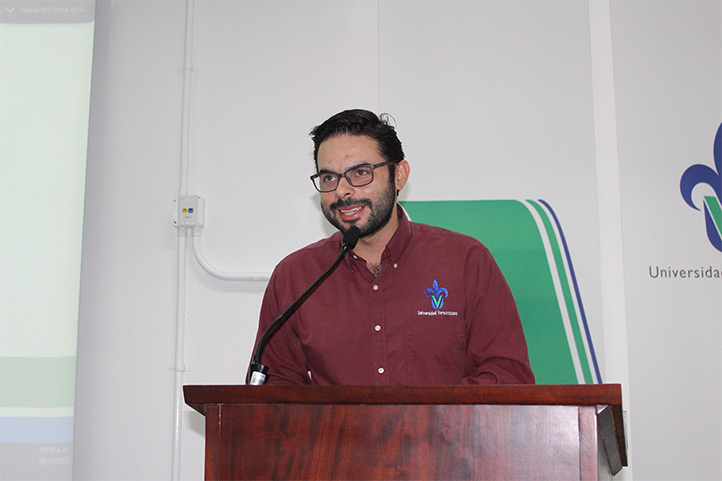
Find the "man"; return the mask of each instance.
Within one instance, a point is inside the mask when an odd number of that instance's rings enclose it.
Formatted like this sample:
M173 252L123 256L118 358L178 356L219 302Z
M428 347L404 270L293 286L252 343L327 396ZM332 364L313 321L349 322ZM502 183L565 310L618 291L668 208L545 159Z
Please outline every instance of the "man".
M408 180L410 168L394 128L371 112L352 109L335 115L311 131L317 173L311 177L319 194L323 214L340 232L289 255L274 270L262 304L258 336L334 262L340 251L343 233L353 226L360 228L361 238L330 277L269 340L263 352L263 362L268 368L267 384L415 385L533 383L524 336L511 291L488 250L473 238L450 231L408 221L396 198Z

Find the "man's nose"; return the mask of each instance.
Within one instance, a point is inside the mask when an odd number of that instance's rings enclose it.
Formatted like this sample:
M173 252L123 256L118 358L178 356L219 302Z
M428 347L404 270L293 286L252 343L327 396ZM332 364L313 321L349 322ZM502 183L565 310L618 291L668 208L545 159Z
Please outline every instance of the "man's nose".
M339 183L336 190L337 197L346 197L351 195L354 191L354 187L350 184L348 180L345 176L341 176Z

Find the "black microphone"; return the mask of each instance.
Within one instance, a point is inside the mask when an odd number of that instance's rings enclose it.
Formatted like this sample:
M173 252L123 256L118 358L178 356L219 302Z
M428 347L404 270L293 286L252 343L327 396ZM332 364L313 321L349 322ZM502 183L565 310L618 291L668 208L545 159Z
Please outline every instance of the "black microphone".
M268 367L261 363L261 355L266 343L277 331L296 311L307 299L333 272L340 264L346 252L354 248L359 240L361 233L358 227L353 226L346 231L343 237L341 250L335 262L297 299L275 320L269 326L264 332L260 338L250 365L248 385L261 385L265 383Z
M342 243L342 247L346 248L342 250L342 254L349 250L353 249L356 245L361 235L361 232L359 228L353 225L350 229L345 232L343 238Z

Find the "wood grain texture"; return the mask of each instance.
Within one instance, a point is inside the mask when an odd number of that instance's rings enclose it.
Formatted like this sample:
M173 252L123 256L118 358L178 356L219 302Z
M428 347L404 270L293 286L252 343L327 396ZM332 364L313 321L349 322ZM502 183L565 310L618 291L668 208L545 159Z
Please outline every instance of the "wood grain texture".
M614 414L617 407L621 410L621 391L618 386L595 385L591 386L463 386L441 387L355 387L185 386L186 402L206 415L207 427L206 479L363 479L367 480L510 479L520 480L549 479L597 479L600 436L599 422L604 419L607 442L614 444L617 440ZM620 453L619 445L610 448Z

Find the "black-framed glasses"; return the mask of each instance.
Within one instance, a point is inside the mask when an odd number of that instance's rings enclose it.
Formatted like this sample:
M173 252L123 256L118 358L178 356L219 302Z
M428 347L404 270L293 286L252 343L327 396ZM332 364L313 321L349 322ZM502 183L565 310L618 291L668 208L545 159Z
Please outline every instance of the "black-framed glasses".
M338 173L327 171L323 171L313 175L310 178L317 190L322 193L328 193L336 190L342 177L346 179L351 186L356 187L361 187L372 183L374 178L374 170L379 167L393 163L386 161L378 164L370 164L366 163L355 166L342 173Z

